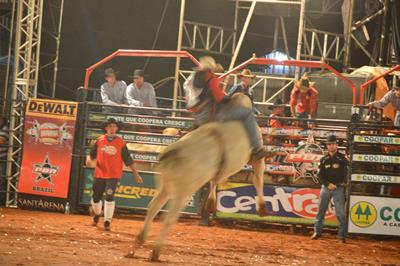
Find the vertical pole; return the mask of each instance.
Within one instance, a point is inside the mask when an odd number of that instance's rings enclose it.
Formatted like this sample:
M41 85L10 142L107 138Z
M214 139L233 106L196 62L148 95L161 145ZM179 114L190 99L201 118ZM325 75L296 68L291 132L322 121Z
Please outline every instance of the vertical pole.
M389 18L388 20L389 14L389 7L390 3L389 0L386 0L383 2L384 6L384 12L382 17L381 30L380 38L379 51L379 56L378 61L379 65L387 65L387 58L388 58L387 54L389 53L387 48L388 40L387 42L388 36L388 24Z
M235 0L235 7L234 14L235 12L234 19L234 27L233 25L234 30L233 34L232 49L232 54L234 50L235 52L236 42L238 26L238 16L239 4L239 0Z
M230 63L229 69L232 69L234 65L241 47L245 35L254 11L257 0L253 0L249 11L244 25L239 39L237 45L236 45L234 53Z
M348 69L350 66L350 58L351 42L352 26L353 22L354 0L349 0L350 2L349 13L347 19L347 27L345 30L345 34L344 53L344 57L343 64L345 69Z
M9 82L11 63L12 47L13 41L12 43L13 38L14 26L15 21L14 17L16 12L16 1L13 1L12 13L11 18L11 25L9 35L9 44L8 51L7 66L5 79L4 90L4 96L5 104L4 102L2 113L5 114L7 109L7 104L8 92ZM14 73L13 76L15 77ZM13 103L8 103L11 104Z
M305 0L301 0L300 11L299 23L298 34L297 44L296 55L296 60L300 60L301 51L302 47L302 40L304 28L304 24L305 8ZM295 78L299 79L299 67L296 67L295 70Z
M279 22L278 18L275 18L275 26L274 30L273 47L273 51L277 50L278 41L279 29Z
M52 92L51 96L54 98L55 97L56 85L57 75L58 71L59 51L60 44L61 38L62 21L63 17L64 0L61 0L60 7L59 21L58 28L57 36L55 37L56 39L56 51L54 62L53 82L52 87Z
M180 57L176 57L175 76L174 84L173 97L173 109L176 109L177 105L178 90L179 82L179 77L180 61ZM184 20L185 6L185 1L187 0L181 0L180 16L179 23L178 38L177 47L177 51L181 51L182 41L183 24ZM173 116L175 116L175 113L173 113Z
M281 16L280 18L281 28L283 39L284 40L285 52L287 56L290 56L290 54L288 42L286 31L285 22L284 17Z
M35 27L37 27L37 29L34 28L31 30L37 32L37 35L32 32L32 36L34 36L36 43L37 42L36 46L36 50L34 56L33 56L35 61L34 62L35 65L33 66L35 71L34 76L34 84L33 93L32 97L37 97L38 78L39 74L40 49L41 45L42 20L43 8L43 0L38 0L36 4L33 0L32 8L37 8L37 14L34 14L38 16Z

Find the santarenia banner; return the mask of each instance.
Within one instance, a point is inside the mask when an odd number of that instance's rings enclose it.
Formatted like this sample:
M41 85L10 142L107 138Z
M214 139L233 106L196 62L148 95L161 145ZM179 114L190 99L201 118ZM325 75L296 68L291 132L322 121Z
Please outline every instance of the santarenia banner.
M26 109L24 129L23 156L21 174L19 180L18 190L21 197L20 206L28 199L44 200L43 196L63 199L67 198L72 157L73 141L78 104L74 102L58 101L41 99L29 99ZM42 206L53 206L51 203Z

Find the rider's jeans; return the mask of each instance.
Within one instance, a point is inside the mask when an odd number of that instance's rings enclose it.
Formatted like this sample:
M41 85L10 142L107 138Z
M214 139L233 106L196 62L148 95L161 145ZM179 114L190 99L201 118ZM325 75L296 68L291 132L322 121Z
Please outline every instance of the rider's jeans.
M216 121L226 122L227 121L238 120L243 122L245 128L248 134L250 141L251 146L254 148L260 148L263 144L261 136L256 119L253 114L252 109L239 106L231 109L225 108L224 104L220 104L217 106L217 110L215 118ZM203 110L199 113L195 113L194 117L198 126L202 125L210 120L210 112L212 108L210 103L210 105L205 106Z

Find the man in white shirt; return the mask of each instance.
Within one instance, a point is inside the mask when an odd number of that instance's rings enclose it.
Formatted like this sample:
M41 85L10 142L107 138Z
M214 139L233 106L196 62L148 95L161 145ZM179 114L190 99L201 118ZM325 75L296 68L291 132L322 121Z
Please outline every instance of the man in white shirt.
M126 98L126 90L127 86L125 82L121 80L117 80L117 76L116 78L117 73L111 68L109 68L105 70L105 78L106 82L101 85L101 96L103 104L118 106L127 106L128 102Z
M149 83L144 81L144 71L140 69L135 70L133 76L132 75L133 81L127 88L126 92L126 96L129 106L157 107L155 90L153 86Z

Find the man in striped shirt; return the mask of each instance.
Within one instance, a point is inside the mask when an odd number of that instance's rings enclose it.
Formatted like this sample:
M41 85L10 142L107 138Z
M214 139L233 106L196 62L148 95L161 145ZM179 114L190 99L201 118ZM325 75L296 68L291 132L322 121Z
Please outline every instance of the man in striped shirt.
M387 104L391 103L393 107L396 111L396 115L394 121L394 126L399 127L400 127L400 78L398 78L396 84L395 84L393 89L387 92L381 99L377 101L371 102L367 105L370 107L384 108Z
M6 124L6 118L2 116L0 116L0 206L1 206L5 205L6 195L6 187L7 183L6 176L6 163L8 147L9 132L8 128Z

